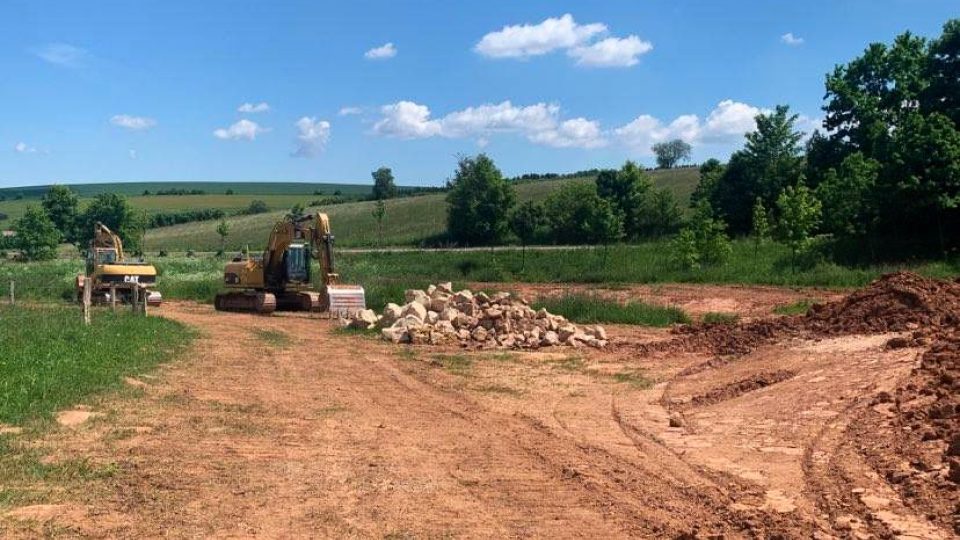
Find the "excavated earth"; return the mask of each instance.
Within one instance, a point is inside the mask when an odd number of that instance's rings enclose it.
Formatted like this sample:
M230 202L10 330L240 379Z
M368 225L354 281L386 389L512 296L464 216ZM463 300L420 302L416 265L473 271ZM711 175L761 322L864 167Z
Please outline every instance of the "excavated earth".
M47 465L83 462L88 473L70 481L28 480L2 491L20 494L0 503L0 537L339 537L950 538L958 535L960 331L957 327L960 284L894 273L844 298L831 300L798 317L763 316L775 307L810 295L781 289L774 295L746 288L703 287L702 305L744 306L742 324L690 326L669 330L608 326L612 344L603 350L563 348L524 352L466 351L446 346L406 346L340 332L333 321L295 314L267 317L215 312L208 306L174 302L159 310L166 316L199 328L203 334L189 355L153 374L132 380L130 391L76 405L95 414L90 420L41 435L6 435L42 454Z

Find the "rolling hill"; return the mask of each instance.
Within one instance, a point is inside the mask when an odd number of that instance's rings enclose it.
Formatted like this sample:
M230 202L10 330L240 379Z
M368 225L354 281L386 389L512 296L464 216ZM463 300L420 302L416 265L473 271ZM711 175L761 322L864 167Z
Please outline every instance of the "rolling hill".
M445 230L446 210L445 194L438 193L387 200L383 229L383 245L402 246L418 245L424 241L442 234ZM311 210L321 210L329 214L338 245L346 247L377 246L378 242L376 223L372 215L374 201L363 201L311 208ZM219 248L220 241L216 231L216 222L194 222L155 229L148 232L146 238L147 251L187 251L212 251ZM228 218L230 233L227 239L228 249L236 250L248 244L254 250L261 249L273 224L284 216L285 210L261 214ZM696 167L650 172L655 186L670 189L684 207L699 180ZM593 177L519 182L515 185L519 201L541 200L565 184L571 182L593 182Z

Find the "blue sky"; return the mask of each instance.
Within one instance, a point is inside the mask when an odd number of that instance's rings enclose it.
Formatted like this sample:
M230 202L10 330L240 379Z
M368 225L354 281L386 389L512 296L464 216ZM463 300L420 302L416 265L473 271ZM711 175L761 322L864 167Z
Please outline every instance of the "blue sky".
M824 73L859 54L870 41L885 41L908 29L922 35L936 35L947 18L960 16L958 0L898 0L718 1L616 0L600 2L493 1L345 2L291 1L71 1L6 0L0 7L0 186L103 181L209 180L370 181L369 172L382 164L393 168L400 184L437 186L452 173L457 155L486 151L507 175L615 166L630 158L651 164L650 144L677 136L692 142L695 160L727 156L741 141L754 113L781 103L790 104L808 130L819 122Z

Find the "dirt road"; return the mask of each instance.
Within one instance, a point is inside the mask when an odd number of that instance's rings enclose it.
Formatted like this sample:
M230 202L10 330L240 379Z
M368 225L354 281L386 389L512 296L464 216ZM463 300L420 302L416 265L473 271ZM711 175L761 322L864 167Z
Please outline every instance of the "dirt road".
M913 512L857 455L845 428L878 392L891 389L916 363L917 349L884 350L885 335L770 344L727 364L700 353L638 357L621 348L608 352L462 353L454 349L397 347L374 339L335 332L333 322L302 315L265 317L214 312L210 306L171 303L161 313L200 329L202 336L189 356L148 378L130 382L143 390L139 398L118 397L99 404L101 418L53 433L43 442L51 461L84 458L112 473L89 481L89 489L52 495L50 503L13 509L0 522L0 533L28 538L39 533L109 537L617 537L825 537L909 535L928 538L949 537L948 529ZM666 331L615 329L635 340L665 339Z

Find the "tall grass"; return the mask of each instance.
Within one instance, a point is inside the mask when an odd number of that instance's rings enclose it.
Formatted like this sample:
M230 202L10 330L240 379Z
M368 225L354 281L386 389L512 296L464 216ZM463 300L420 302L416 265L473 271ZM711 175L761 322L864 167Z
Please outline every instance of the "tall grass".
M534 305L535 309L545 308L552 313L562 315L573 322L582 323L611 323L663 327L679 323L689 323L690 319L680 308L654 305L635 301L622 303L593 294L570 294L556 297L546 297L539 300Z
M138 374L182 351L190 342L195 334L180 324L160 317L140 317L128 314L96 310L91 326L83 325L77 309L54 306L36 307L0 306L0 342L3 346L0 358L0 422L17 424L33 418L49 417L56 410L76 404L90 394L123 385L121 376Z

